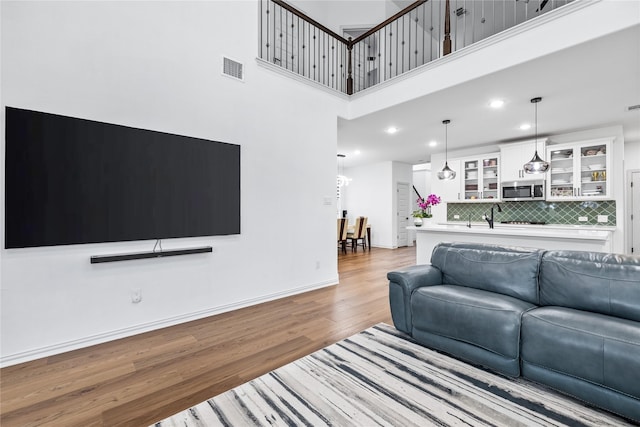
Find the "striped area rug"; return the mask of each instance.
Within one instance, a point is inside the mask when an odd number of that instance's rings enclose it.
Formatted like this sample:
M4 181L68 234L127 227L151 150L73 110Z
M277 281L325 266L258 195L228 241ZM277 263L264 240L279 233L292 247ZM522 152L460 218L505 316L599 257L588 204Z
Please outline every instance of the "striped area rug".
M176 426L408 426L614 426L630 425L622 419L586 406L568 397L522 379L512 379L488 372L421 346L391 326L380 324L294 362L155 424L159 427Z

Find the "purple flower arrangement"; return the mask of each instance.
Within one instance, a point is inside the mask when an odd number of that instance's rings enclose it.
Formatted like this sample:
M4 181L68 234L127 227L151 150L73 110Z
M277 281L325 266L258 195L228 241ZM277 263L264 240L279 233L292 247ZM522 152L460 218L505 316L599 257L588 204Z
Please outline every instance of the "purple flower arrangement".
M441 202L441 198L435 194L430 194L425 198L427 199L419 198L416 200L419 208L419 210L414 211L413 214L414 217L427 218L431 218L432 216L431 211L431 207L437 205Z

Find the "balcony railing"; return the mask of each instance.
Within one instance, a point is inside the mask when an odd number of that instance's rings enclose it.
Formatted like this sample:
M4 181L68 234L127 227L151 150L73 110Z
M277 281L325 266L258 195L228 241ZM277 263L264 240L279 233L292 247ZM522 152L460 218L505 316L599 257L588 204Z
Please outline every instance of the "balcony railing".
M395 77L441 57L569 3L574 0L418 0L388 19L353 39L338 34L281 0L260 0L260 58L336 90L349 94L354 93Z

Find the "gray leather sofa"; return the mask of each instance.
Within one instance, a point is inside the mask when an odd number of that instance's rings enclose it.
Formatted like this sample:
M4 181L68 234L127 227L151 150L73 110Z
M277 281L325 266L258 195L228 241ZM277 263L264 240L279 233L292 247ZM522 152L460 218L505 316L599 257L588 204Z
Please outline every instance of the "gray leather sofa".
M491 245L455 243L441 243L434 248L430 265L419 265L388 273L391 311L395 327L426 346L510 376L522 376L557 389L599 407L640 422L640 258L618 255L572 251L552 251Z

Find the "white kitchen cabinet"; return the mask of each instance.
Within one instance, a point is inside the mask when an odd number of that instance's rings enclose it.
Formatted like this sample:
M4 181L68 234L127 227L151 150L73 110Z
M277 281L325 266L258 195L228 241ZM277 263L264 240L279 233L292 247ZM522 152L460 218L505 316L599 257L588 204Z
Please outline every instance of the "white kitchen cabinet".
M501 165L500 168L500 174L502 182L510 182L528 180L538 180L546 178L544 174L529 174L524 171L523 165L532 159L536 150L536 140L525 141L501 145L500 150ZM546 140L538 140L537 148L541 157L544 157Z
M607 138L566 144L552 145L547 146L547 160L550 161L549 178L547 182L547 200L578 200L613 199L612 189L610 182L611 160L612 156L610 151L613 138Z
M456 172L456 177L451 180L441 180L437 178L437 174L444 166L444 160L441 162L432 162L432 170L431 177L432 175L431 192L441 197L443 202L457 202L461 200L460 187L461 189L461 178L463 175L461 168L461 163L459 159L449 159L448 164L451 169Z
M499 171L500 165L500 153L491 153L484 155L461 159L461 163L463 168L462 185L460 191L463 201L478 201L495 200L500 198L500 175Z

